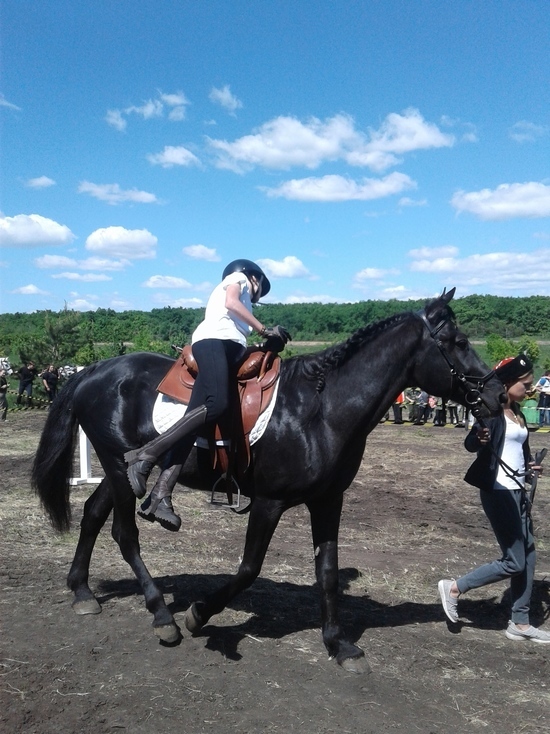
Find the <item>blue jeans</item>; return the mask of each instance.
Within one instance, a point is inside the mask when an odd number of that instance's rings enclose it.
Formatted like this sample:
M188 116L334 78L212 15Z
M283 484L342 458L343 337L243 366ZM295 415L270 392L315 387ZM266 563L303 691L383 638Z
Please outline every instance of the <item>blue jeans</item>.
M517 624L529 624L529 614L536 559L532 522L528 514L528 503L524 491L519 490L504 490L480 491L482 505L486 515L489 520L502 553L502 558L483 565L456 580L457 587L461 593L509 578L512 602L511 621Z

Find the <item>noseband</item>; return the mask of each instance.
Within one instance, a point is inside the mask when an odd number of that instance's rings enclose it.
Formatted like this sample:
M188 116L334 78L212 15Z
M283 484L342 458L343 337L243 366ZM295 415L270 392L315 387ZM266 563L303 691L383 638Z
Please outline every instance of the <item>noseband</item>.
M472 413L476 417L483 402L482 393L485 385L496 373L492 370L482 377L467 375L458 370L450 358L438 334L450 320L449 318L444 318L434 327L432 327L426 315L425 309L417 313L422 320L428 331L430 336L434 341L450 370L451 380L456 379L464 393L464 398Z

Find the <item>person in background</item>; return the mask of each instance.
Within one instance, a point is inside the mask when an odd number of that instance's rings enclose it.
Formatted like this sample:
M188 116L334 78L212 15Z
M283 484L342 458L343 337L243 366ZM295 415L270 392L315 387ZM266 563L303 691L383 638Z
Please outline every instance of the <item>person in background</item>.
M456 425L459 423L458 412L458 405L456 401L449 400L446 405L448 409L449 413L449 421L452 425Z
M206 425L213 425L227 414L235 371L246 350L248 336L254 331L267 338L275 338L282 347L292 338L282 326L267 328L254 316L251 306L270 291L270 282L261 268L251 260L241 259L232 262L223 270L222 279L209 297L204 318L192 335L193 354L198 366L198 373L187 410L184 416L164 433L140 448L126 453L127 475L133 490L139 499L145 494L148 476L159 459L162 472L153 489L138 511L139 516L152 521L157 520L165 529L177 531L181 525L181 518L175 513L170 499L182 468L193 446L198 432Z
M57 394L57 389L59 378L58 370L51 363L45 371L41 375L42 381L48 397L49 402L51 405Z
M401 392L394 401L392 407L394 419L394 424L403 424L403 406L405 399L405 393Z
M538 643L550 643L550 633L531 625L529 616L536 557L529 498L525 489L525 475L531 468L540 472L542 467L532 466L526 422L518 406L532 387L533 365L523 353L517 357L504 359L495 368L496 374L505 386L507 398L502 414L481 424L475 423L465 440L465 446L468 451L477 453L477 457L466 473L465 481L480 489L481 504L491 525L502 554L500 559L484 564L455 580L441 579L437 585L444 611L449 620L454 623L459 622L458 607L460 596L473 589L504 580L510 580L511 602L511 617L504 635L512 641L530 641Z
M427 392L420 390L416 397L415 405L416 409L415 416L414 425L423 425L428 421L431 411L429 400L430 397Z
M8 381L6 375L6 370L2 368L0 371L0 422L6 422L7 418L8 403L7 399Z
M535 391L539 394L539 398L537 407L539 411L539 422L540 426L546 425L550 425L550 370L547 369L536 384Z
M33 383L38 374L33 362L29 361L18 370L19 381L18 394L16 400L16 405L21 405L22 394L26 393L26 407L31 408L33 404L32 397L33 387Z
M444 427L446 424L446 406L444 400L440 397L436 397L435 400L434 414L433 425L435 426Z

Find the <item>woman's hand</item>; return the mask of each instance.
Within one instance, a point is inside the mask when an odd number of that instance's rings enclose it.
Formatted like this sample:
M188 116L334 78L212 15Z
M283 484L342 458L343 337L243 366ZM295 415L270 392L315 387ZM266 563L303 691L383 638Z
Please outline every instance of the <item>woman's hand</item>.
M477 431L477 438L479 442L483 445L489 444L490 438L490 430L486 427L479 427Z

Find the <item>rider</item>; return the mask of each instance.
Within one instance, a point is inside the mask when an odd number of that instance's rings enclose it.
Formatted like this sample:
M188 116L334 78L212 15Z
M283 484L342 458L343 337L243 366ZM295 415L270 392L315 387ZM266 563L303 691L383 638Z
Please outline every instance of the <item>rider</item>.
M148 477L153 467L162 455L161 473L153 489L138 511L141 516L152 521L156 520L166 529L178 531L182 519L174 512L171 496L182 468L196 439L197 432L206 424L216 424L228 408L232 373L244 355L248 336L254 331L263 336L278 337L284 345L291 337L283 327L266 328L252 313L252 304L270 292L271 285L263 270L255 263L246 259L237 259L228 264L222 275L222 280L213 291L206 306L205 316L192 335L193 354L198 366L198 373L186 413L176 424L141 448L126 453L124 458L128 464L127 475L133 490L138 498L144 497Z

